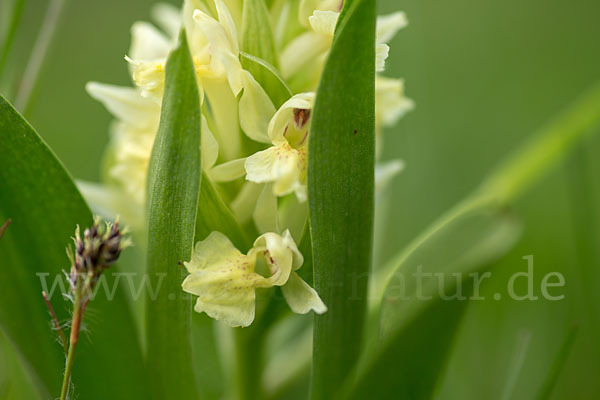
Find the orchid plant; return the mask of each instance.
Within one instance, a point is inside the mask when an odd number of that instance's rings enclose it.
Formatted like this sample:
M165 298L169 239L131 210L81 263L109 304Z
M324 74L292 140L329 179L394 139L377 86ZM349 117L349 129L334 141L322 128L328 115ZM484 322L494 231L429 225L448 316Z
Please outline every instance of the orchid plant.
M199 2L185 1L182 11L163 3L156 6L153 13L160 29L149 23L139 22L132 26L132 45L126 57L135 87L120 87L92 82L86 87L90 95L102 102L116 118L111 131L111 141L105 165L107 180L101 187L83 184L83 193L98 207L124 217L132 226L144 230L145 218L134 211L145 208L148 166L160 118L161 102L165 88L165 72L168 54L176 43L179 30L184 29L193 63L200 98L198 111L201 116L201 156L204 179L210 180L239 225L245 228L245 237L258 237L247 257L252 259L264 253L270 278L260 279L251 260L246 275L226 267L240 261L239 252L218 229L194 248L193 261L185 266L191 274L182 285L184 290L199 296L195 309L233 326L248 326L254 318L254 287L280 286L294 311L304 313L312 309L322 314L327 309L316 292L292 272L292 258L296 257L294 271L301 266L303 257L296 245L302 240L307 220L307 165L312 111L323 65L330 48L343 1L301 2L293 14L289 3L283 1L269 12L262 4L242 6L239 2L222 0ZM412 101L404 97L402 79L381 78L383 83L375 86L378 96L386 100L374 103L379 125L392 125L413 106ZM377 19L377 47L375 64L378 72L383 72L390 47L386 44L406 23L405 14L398 12ZM245 62L240 49L240 40L250 52L255 44L247 44L249 38L240 38L238 33L258 28L247 27L253 21L260 20L262 15L267 32L262 45L267 49L252 55L252 61ZM278 24L295 34L275 36L267 26ZM277 81L283 94L268 93L270 79ZM399 168L388 169L387 174L397 173ZM245 288L242 296L237 290Z
M465 306L444 304L428 284L434 302L421 302L419 285L405 279L421 264L436 272L475 272L506 252L519 237L520 225L505 209L590 128L600 123L600 88L589 93L485 179L480 188L448 212L385 265L373 265L373 230L386 187L403 168L401 159L380 161L385 131L416 106L404 93L404 80L384 75L391 41L408 23L403 11L377 17L373 0L185 0L180 7L159 3L150 10L154 22L135 22L131 29L131 45L122 62L133 82L128 87L90 81L84 89L113 115L101 173L103 182L73 181L42 139L8 101L0 97L0 223L0 248L7 251L4 258L30 272L55 273L69 284L65 294L71 315L45 286L41 303L19 295L39 286L38 279L14 269L0 269L0 274L15 285L0 295L1 304L19 304L29 310L26 317L11 315L10 308L0 306L0 328L16 346L40 398L129 399L285 399L297 392L316 400L380 398L433 399L456 328L448 328L448 340L436 342L435 352L427 352L415 337L459 318ZM69 265L61 253L75 225L84 227L83 238L77 227ZM31 209L20 206L31 201L26 192L49 200ZM36 163L24 164L13 149L24 148ZM88 328L84 314L89 309L103 321ZM30 325L37 342L33 348L22 327ZM450 241L454 244L441 260L438 249ZM22 179L30 183L21 203L19 196ZM402 299L394 294L398 279L404 283ZM110 282L115 289L105 296L97 293ZM134 246L115 264L131 240ZM458 282L446 282L446 289L456 289ZM88 332L88 343L79 337Z

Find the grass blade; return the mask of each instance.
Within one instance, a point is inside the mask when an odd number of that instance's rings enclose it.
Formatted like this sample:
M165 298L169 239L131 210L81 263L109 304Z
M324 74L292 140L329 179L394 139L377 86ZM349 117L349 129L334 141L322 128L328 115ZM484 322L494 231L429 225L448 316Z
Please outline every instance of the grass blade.
M200 152L200 110L198 89L195 72L184 32L181 32L178 47L169 54L166 66L166 80L160 122L149 165L148 188L148 245L147 272L155 288L164 276L157 298L149 298L147 304L147 355L153 395L158 399L171 398L198 399L192 360L191 323L192 300L180 287L186 273L181 263L190 259L193 244L201 175Z
M13 44L14 44L15 35L23 14L25 4L25 0L16 0L11 8L11 15L9 24L3 36L3 40L0 53L0 79L4 79L3 73Z
M315 285L329 312L315 317L312 397L316 399L328 399L332 397L359 357L362 340L367 300L367 279L371 262L374 208L374 106L375 2L368 0L357 0L345 5L351 8L340 21L322 77L316 100L309 144L308 179L310 224L313 252Z
M538 400L546 400L551 399L555 387L559 377L564 368L578 333L579 329L579 325L574 323L567 333L554 360L541 388Z
M437 380L444 371L447 356L468 301L454 297L459 290L461 298L469 297L474 280L469 274L488 265L513 246L520 234L520 225L506 213L495 213L476 202L459 206L431 227L383 270L392 268L394 272L386 288L383 300L377 301L370 314L368 355L362 361L356 386L350 385L345 394L352 399L360 399L367 395L377 397L386 393L395 393L397 399L430 399L434 391ZM436 274L443 274L444 280L441 284ZM381 299L375 290L370 296ZM442 301L440 292L447 296L447 301ZM454 276L459 272L460 278Z
M422 287L430 290L431 299L426 302L415 299L416 288L408 282L409 300L388 301L397 297L394 277L410 277L419 264L428 268L425 272L462 273L463 279L466 273L481 271L488 263L508 250L519 234L514 224L507 223L505 209L562 159L585 135L598 129L600 122L600 85L596 85L534 136L528 142L509 157L485 179L481 187L429 228L395 258L385 270L388 277L377 281L384 284L373 293L377 299L371 317L379 320L377 306L381 307L381 332L371 333L370 338L381 339L373 353L365 355L356 383L350 382L344 392L350 398L395 391L400 399L430 399L436 384L444 369L443 356L449 352L452 342L446 339L455 335L464 306L446 311L447 323L443 326L437 326L435 320L442 317L435 311L446 306L440 295L433 293L439 288L434 275ZM415 342L407 339L420 324L421 340L430 346L414 353ZM437 361L422 358L431 352L431 345L436 347ZM428 325L437 327L429 330ZM412 366L409 372L406 365Z

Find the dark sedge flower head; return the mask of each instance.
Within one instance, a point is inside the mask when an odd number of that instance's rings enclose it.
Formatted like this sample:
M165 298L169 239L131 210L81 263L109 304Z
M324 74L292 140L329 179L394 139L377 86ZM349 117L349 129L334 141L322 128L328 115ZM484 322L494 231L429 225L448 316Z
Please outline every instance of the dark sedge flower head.
M92 226L84 230L82 239L80 227L77 227L73 238L74 244L74 249L68 249L69 258L71 259L71 274L70 279L73 286L76 284L77 278L80 274L90 274L97 277L106 269L116 262L119 257L122 250L130 244L129 240L126 236L127 230L121 228L117 219L114 223L106 221L104 224L100 217L95 217L94 222Z

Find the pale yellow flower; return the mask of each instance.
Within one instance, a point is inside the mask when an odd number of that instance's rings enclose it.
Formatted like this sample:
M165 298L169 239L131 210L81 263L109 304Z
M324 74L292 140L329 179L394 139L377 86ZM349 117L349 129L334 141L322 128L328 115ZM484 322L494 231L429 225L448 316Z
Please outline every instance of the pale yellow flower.
M379 127L393 126L408 112L414 109L414 102L410 99L404 96L404 80L400 79L390 78L382 76L377 76L375 81L376 109L376 126Z
M239 109L239 124L245 134L254 140L267 143L266 128L269 120L275 110L268 96L252 75L243 69L239 57L240 52L237 31L233 18L224 2L220 0L214 0L217 18L213 18L202 3L186 0L181 18L186 28L190 50L196 70L197 79L202 95L206 92L214 112L219 133L217 139L226 157L232 158L240 154L240 140L237 127L231 125L231 102ZM160 100L164 87L164 72L167 55L175 38L168 38L150 24L137 23L132 30L134 39L130 54L126 59L131 65L134 82L142 89L142 95ZM219 108L226 108L227 118L221 118ZM226 93L223 84L227 85L230 93ZM242 93L240 100L235 99Z
M273 145L267 149L256 153L247 158L245 163L246 179L256 183L273 183L273 193L277 196L283 196L294 192L300 201L306 201L306 181L308 138L310 127L310 117L315 97L315 93L303 93L294 96L285 103L281 107L270 121L268 131L270 139Z
M194 309L198 313L204 312L211 317L231 326L248 326L253 322L255 315L255 307L256 289L280 286L293 312L308 313L311 309L318 313L324 313L327 309L316 292L299 277L296 272L304 261L288 230L281 235L273 233L267 233L259 237L246 255L237 250L225 235L214 231L203 241L197 243L190 262L184 264L189 273L182 285L184 291L198 296ZM257 262L259 258L266 266L269 272L264 276L256 272Z
M134 227L140 227L143 223L138 220L140 216L137 212L135 217L127 210L145 207L146 180L148 164L159 123L161 105L146 97L142 96L140 89L102 84L94 82L86 84L86 89L91 96L102 103L118 119L111 125L111 136L108 151L106 157L104 174L108 185L119 190L124 196L125 201L119 201L124 204L113 203L110 207L106 204L99 204L100 207L115 208L114 212L122 215L127 222ZM202 117L201 142L203 168L208 171L215 163L218 156L218 146L207 124L206 119ZM86 189L94 189L94 199L102 199L97 190L89 185L85 185L85 194L92 192Z

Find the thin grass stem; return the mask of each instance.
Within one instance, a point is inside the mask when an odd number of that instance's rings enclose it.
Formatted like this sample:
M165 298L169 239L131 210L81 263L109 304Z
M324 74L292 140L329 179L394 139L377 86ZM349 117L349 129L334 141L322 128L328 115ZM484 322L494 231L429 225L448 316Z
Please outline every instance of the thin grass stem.
M2 238L6 230L12 221L10 220L12 219L8 219L1 227L0 225L0 239Z
M54 310L45 291L42 291L42 295L48 309L51 315L54 325L55 329L58 333L66 356L68 355L68 344L65 333L62 329L58 320L57 315Z
M16 108L20 110L23 114L27 114L31 102L31 98L37 84L40 72L51 44L53 40L59 20L67 0L52 0L49 5L41 28L37 38L25 70L22 81L17 93L15 100Z
M0 78L3 78L4 69L6 65L15 37L24 10L25 0L17 0L13 6L10 20L7 32L5 38L3 42L2 49L0 55Z

